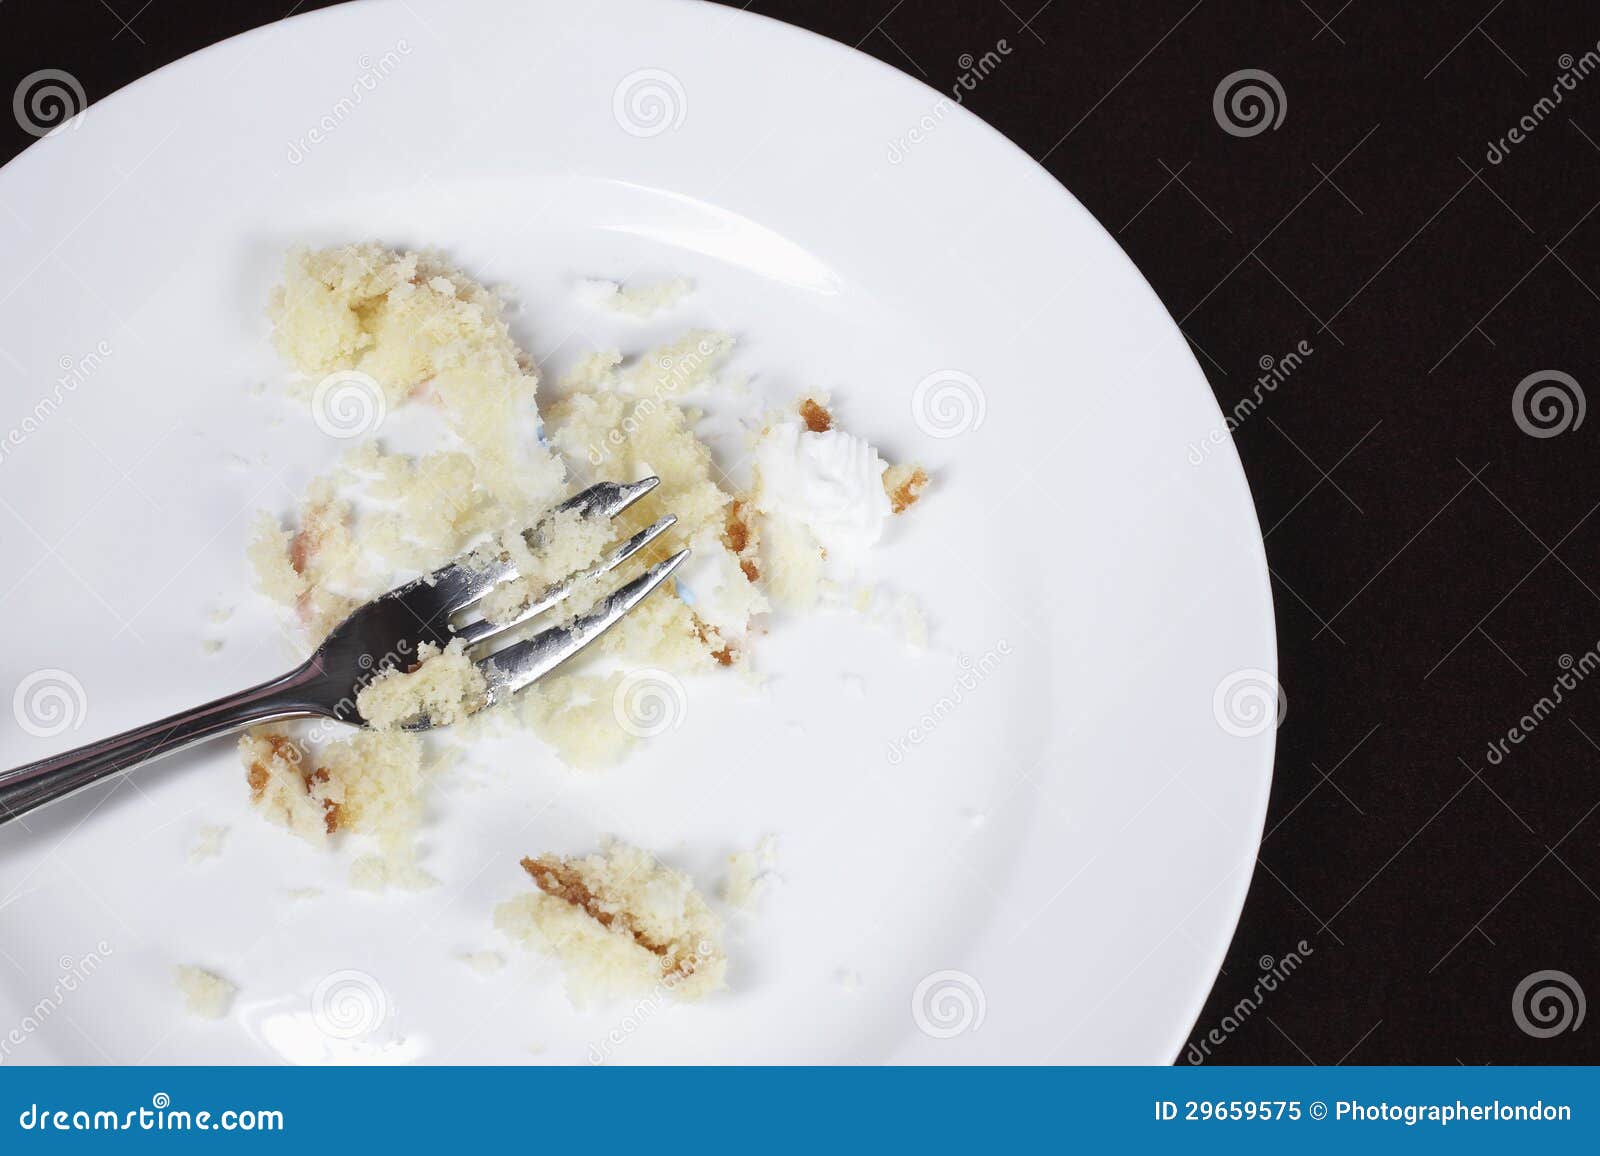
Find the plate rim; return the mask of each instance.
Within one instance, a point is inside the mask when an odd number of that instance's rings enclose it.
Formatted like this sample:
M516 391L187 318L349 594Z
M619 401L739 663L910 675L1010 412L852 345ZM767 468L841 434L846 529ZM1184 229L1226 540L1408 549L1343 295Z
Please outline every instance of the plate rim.
M770 16L704 0L592 0L614 10L668 8L680 13L693 10L732 24L764 28L770 35L797 40L880 84L896 85L951 106L947 123L960 125L959 131L984 138L990 147L1001 143L1013 166L1000 176L1006 181L1023 173L1101 235L1165 319L1204 391L1204 401L1217 427L1228 434L1220 456L1226 463L1226 490L1234 501L1241 500L1250 521L1250 568L1254 574L1250 600L1261 613L1267 649L1262 668L1276 681L1280 665L1276 607L1259 515L1249 480L1215 391L1173 315L1146 276L1103 223L1079 201L1069 188L1015 141L939 89L864 51L811 30ZM113 102L120 108L123 94L143 91L201 58L236 50L242 45L269 41L284 23L307 29L323 21L372 18L383 11L441 4L441 0L347 0L347 2L293 15L243 31L183 55L88 104L79 116ZM1206 960L1203 980L1188 997L1188 1019L1175 1027L1168 1062L1176 1062L1214 986L1237 934L1255 875L1255 866L1228 889L1229 926ZM1253 861L1259 857L1275 773L1277 737L1275 726L1250 750L1261 752L1243 759L1260 783L1253 805L1248 851ZM0 168L0 175L16 178L19 171L46 164L42 138L31 143ZM536 0L534 7L554 9L571 7L563 0ZM504 0L468 0L490 9Z

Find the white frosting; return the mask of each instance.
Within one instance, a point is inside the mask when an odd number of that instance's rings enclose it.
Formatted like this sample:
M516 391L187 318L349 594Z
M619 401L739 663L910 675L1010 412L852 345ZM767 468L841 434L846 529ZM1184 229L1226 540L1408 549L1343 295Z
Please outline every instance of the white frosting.
M723 545L714 529L701 530L690 543L691 556L675 573L674 580L680 597L701 622L716 629L726 639L741 639L746 634L751 616L768 611L769 606L757 587L746 578L737 556Z
M756 506L768 516L787 517L804 524L829 555L855 556L879 541L892 507L881 480L887 465L868 442L844 431L810 432L794 421L771 426L757 444L754 461L759 482Z

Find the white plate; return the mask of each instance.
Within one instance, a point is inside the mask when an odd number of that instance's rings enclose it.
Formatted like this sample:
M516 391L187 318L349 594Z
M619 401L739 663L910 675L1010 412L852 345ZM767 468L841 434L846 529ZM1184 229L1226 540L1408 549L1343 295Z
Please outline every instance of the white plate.
M260 383L283 379L267 345L263 305L287 245L366 238L440 246L472 273L516 290L518 335L554 370L595 345L639 349L689 323L725 325L743 340L736 362L774 402L814 385L832 389L847 426L932 469L937 487L881 551L878 578L927 607L934 641L925 655L847 616L778 623L756 657L771 693L753 701L724 685L694 687L686 722L613 773L572 774L537 746L496 754L493 771L458 774L431 796L426 861L444 885L416 897L372 897L344 889L345 860L306 848L250 814L231 744L218 742L0 830L0 1042L0 1061L530 1060L814 1060L1167 1062L1177 1054L1223 957L1250 879L1270 782L1273 732L1232 718L1276 667L1269 583L1248 488L1206 383L1174 324L1116 244L1072 198L1010 143L929 89L836 44L719 6L672 3L410 3L359 3L289 20L200 52L107 99L0 171L4 393L0 495L6 696L36 670L69 671L85 695L76 729L39 738L3 716L0 761L24 762L275 674L290 653L241 556L254 510L280 509L343 448ZM726 854L776 832L783 882L757 914L731 923L731 992L693 1007L570 1009L551 966L498 943L491 906L522 889L519 854L587 850L607 831L644 844L714 889ZM579 278L692 276L699 292L671 319L631 325L577 303ZM373 1036L348 1041L318 1030L309 1006L319 983L350 970L380 989L385 1021ZM241 987L230 1018L206 1024L182 1014L169 971L177 962L211 965ZM222 858L191 866L187 853L205 823L231 828ZM456 957L482 948L508 950L510 967L483 979ZM967 667L993 651L999 661L946 711Z

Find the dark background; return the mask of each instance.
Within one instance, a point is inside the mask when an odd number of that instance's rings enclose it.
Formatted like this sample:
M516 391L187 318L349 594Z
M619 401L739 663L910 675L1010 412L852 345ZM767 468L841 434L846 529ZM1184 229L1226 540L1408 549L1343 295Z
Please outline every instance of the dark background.
M855 46L942 90L1003 38L1011 52L964 102L1045 165L1118 238L1178 320L1225 411L1254 390L1262 361L1307 342L1314 352L1234 432L1267 540L1288 706L1261 860L1227 965L1194 1031L1199 1041L1256 987L1260 959L1308 942L1304 965L1211 1048L1211 1063L1559 1063L1600 1061L1600 1022L1540 1039L1518 1028L1512 996L1525 976L1555 969L1600 998L1600 680L1576 681L1600 635L1598 416L1552 436L1530 436L1513 417L1513 392L1530 374L1554 370L1600 392L1600 71L1578 80L1548 116L1533 107L1600 38L1596 4L1355 0L865 0L760 0L745 6ZM7 0L0 4L0 80L7 91L40 67L70 71L94 100L191 51L292 12L287 0ZM1224 132L1212 108L1222 78L1245 68L1268 71L1285 92L1283 122L1250 137ZM1495 765L1487 750L1550 692L1570 659L1577 687ZM1540 118L1495 164L1487 152L1526 115ZM10 117L0 127L4 160L32 142Z

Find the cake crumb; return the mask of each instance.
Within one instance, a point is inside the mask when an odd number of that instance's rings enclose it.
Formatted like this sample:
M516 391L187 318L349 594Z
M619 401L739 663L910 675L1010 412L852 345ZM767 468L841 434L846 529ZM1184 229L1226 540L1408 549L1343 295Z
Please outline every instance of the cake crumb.
M187 1012L198 1018L217 1021L227 1015L237 991L234 984L214 973L194 965L179 965L174 969L175 983L184 999Z
M722 899L732 907L743 910L752 909L773 884L780 880L775 871L777 859L777 841L775 835L764 836L754 849L735 853L727 858L727 872L721 891Z
M537 598L556 584L582 572L597 563L616 533L611 521L603 517L584 516L579 510L556 510L544 516L531 532L507 531L498 540L506 558L515 565L518 577L495 587L483 599L478 608L486 619L497 624L511 622ZM568 605L581 606L582 586L568 595Z
M756 560L759 542L750 519L747 500L735 498L728 506L721 541L739 560L740 569L749 582L756 583L761 579L761 573Z
M639 740L635 732L650 734L648 726L625 729L623 720L628 719L625 682L629 676L617 671L608 677L557 673L535 682L519 695L521 716L566 765L583 771L615 766ZM641 614L654 598L636 607L629 617ZM624 628L629 619L625 618L613 631Z
M414 839L421 820L424 745L418 735L406 732L359 731L342 740L318 748L292 740L271 728L254 728L241 738L239 747L254 805L269 819L313 843L322 843L341 830L374 839L387 866L381 873L371 864L362 864L356 873L364 884L423 886L426 875L413 873Z
M889 497L893 515L902 513L919 500L930 481L929 476L921 465L890 465L883 474L883 486Z
M407 855L391 855L370 854L357 857L351 864L348 880L352 889L380 894L391 889L413 892L427 890L439 885L436 878L418 866Z
M196 841L189 854L190 864L197 864L218 857L221 853L229 828L221 825L205 825L198 830Z
M459 956L462 962L479 975L488 976L500 971L504 968L506 961L504 956L500 952L489 950L483 950L463 954Z
M479 483L498 499L515 506L533 497L549 497L562 484L562 465L548 454L529 454L527 430L536 417L537 374L510 334L502 298L430 252L399 252L373 242L316 250L296 249L287 256L282 284L273 292L269 307L274 343L286 362L305 377L310 401L317 382L334 373L356 373L360 392L381 391L381 397L364 397L371 413L380 401L390 410L419 397L441 409L473 459Z
M600 306L620 315L643 319L672 308L680 303L692 291L692 283L686 279L678 278L660 282L629 287L613 281L598 279L589 279L581 283L581 294L588 303Z
M833 428L833 416L823 403L811 397L806 397L799 402L798 411L807 431L814 433L824 433Z
M661 988L685 1000L694 1000L723 987L727 960L721 944L721 922L685 874L665 866L637 847L612 841L600 853L579 859L545 855L521 860L538 890L501 904L495 911L495 925L516 942L553 953L564 965L569 995L581 1007L589 1001Z
M482 708L487 698L487 683L481 670L465 655L465 642L457 637L443 650L431 643L424 643L418 648L416 665L406 672L393 667L385 669L357 695L357 707L362 717L376 730L386 731L418 718L428 718L435 727L451 725Z
M222 640L209 638L202 640L201 645L202 653L208 654L214 654L218 652L223 648L224 644Z
M292 552L293 538L271 514L264 512L258 515L254 536L247 550L247 557L254 569L258 589L270 599L293 606L308 590L308 582L294 562Z
M863 982L861 974L857 971L841 968L835 974L835 980L845 991L853 993L860 990Z
M336 813L313 795L311 771L305 768L306 757L301 747L280 731L258 728L246 732L239 743L240 756L246 767L251 802L270 820L313 842L319 842L337 826Z

